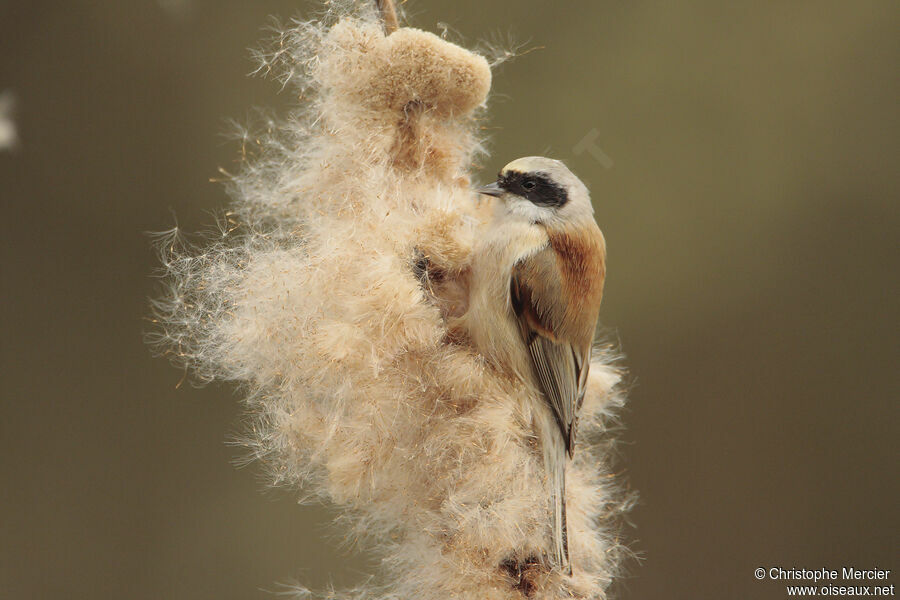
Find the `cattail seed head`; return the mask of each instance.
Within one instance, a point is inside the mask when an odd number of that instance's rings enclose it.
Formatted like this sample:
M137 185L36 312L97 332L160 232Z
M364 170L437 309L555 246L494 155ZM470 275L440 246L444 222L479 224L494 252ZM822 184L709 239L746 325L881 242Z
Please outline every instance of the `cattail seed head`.
M233 201L217 239L193 248L171 236L160 243L167 290L153 305L160 327L150 340L193 371L199 381L221 380L239 382L255 417L246 443L270 467L275 482L299 487L307 495L346 508L350 530L383 558L382 585L347 592L347 597L440 599L603 598L613 575L620 548L613 536L617 516L627 505L608 477L606 425L622 399L609 353L597 352L579 424L580 434L568 486L569 524L574 576L566 577L541 566L549 544L546 476L521 384L495 371L446 325L450 315L465 310L465 279L473 244L487 217L467 186L472 160L481 150L475 124L489 91L491 75L486 59L429 33L403 27L386 37L373 12L362 15L338 11L319 22L298 22L278 35L273 51L262 55L262 70L273 71L303 100L285 119L265 118L259 131L244 135L248 148L242 170L227 183Z

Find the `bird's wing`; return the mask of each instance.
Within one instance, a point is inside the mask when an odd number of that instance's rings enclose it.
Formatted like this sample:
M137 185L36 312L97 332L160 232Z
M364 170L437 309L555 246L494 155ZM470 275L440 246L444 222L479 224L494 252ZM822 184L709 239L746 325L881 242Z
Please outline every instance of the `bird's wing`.
M552 409L569 454L574 450L576 412L584 396L589 366L590 345L593 337L593 323L589 331L574 335L567 323L568 308L562 303L564 297L556 253L551 247L547 248L519 262L513 270L510 283L510 299L540 387Z

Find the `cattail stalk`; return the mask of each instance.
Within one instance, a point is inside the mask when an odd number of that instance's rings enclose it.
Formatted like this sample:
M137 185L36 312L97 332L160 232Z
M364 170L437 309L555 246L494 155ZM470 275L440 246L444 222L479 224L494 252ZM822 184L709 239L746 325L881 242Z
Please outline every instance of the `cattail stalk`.
M473 157L482 151L477 126L490 88L491 72L486 59L429 33L397 26L387 1L367 15L338 7L319 22L294 22L261 57L263 70L277 74L302 100L285 119L268 118L244 136L242 170L227 183L233 200L222 222L221 235L193 248L169 238L161 244L167 290L153 305L160 325L151 340L193 371L198 381L220 380L238 382L255 417L247 443L254 455L270 466L275 483L297 486L305 495L346 509L342 524L384 562L376 584L345 592L347 597L441 599L604 598L621 550L614 527L625 504L609 473L606 425L622 400L609 352L596 352L566 492L573 576L548 569L544 558L550 550L548 488L524 386L491 368L446 321L465 308L465 283L474 241L490 216L468 188Z
M391 34L399 28L399 24L397 15L393 0L375 0L376 6L379 11L383 25L384 30L387 35Z

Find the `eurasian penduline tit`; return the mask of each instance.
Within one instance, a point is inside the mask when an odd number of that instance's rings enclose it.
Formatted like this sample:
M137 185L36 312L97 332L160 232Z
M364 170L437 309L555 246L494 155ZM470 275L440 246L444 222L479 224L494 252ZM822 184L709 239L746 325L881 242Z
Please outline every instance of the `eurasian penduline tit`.
M475 191L499 199L492 222L475 248L470 281L468 311L460 319L476 348L498 368L513 375L540 392L533 425L540 440L551 493L552 564L571 574L566 521L565 490L565 465L573 453L578 412L583 401L605 276L605 240L594 218L587 187L560 161L539 157L523 157L508 164L501 171L496 182Z

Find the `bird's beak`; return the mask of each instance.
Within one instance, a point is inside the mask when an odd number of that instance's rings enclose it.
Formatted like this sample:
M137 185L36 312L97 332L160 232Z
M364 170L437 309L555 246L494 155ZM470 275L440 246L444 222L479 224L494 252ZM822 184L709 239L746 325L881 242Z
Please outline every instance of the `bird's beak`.
M476 189L475 190L476 193L490 196L495 197L499 197L505 192L496 181L490 184Z

